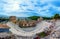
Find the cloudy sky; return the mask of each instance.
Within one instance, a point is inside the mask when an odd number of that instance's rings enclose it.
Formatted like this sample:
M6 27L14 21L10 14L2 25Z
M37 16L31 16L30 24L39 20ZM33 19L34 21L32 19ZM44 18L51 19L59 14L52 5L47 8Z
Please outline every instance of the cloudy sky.
M60 14L60 0L0 0L0 15L5 15L10 16L14 15L13 16L23 17L34 16L34 15L39 16L43 16L50 17L57 13Z

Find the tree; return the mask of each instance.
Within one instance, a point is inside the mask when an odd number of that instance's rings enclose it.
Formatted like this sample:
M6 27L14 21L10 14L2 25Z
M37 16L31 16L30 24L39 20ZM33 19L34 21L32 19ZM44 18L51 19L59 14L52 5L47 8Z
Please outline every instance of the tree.
M59 19L60 18L59 14L55 14L53 18L55 19Z
M41 17L37 16L30 16L32 17L27 17L32 20L36 20Z

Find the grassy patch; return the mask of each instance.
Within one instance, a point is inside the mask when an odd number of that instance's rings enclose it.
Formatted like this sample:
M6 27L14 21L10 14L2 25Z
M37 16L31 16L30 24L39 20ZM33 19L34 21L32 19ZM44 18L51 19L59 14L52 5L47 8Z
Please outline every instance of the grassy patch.
M45 38L46 34L45 32L42 32L38 34L39 36L43 38L44 36Z

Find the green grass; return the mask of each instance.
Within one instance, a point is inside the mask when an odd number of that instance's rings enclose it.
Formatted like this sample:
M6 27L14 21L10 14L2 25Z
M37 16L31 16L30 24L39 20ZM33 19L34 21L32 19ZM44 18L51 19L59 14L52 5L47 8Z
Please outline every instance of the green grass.
M42 37L42 38L46 36L46 33L44 32L42 32L37 35L41 37Z

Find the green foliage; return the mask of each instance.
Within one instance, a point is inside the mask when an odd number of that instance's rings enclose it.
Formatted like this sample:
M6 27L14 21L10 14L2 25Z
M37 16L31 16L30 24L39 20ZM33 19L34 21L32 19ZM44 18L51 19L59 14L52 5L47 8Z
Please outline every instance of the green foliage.
M10 19L4 18L0 18L0 22L7 21Z
M44 20L48 20L52 19L52 17L43 17Z
M56 19L60 19L60 18L59 14L55 14L53 18Z
M49 17L42 17L44 20L50 20L54 18L55 19L60 19L60 15L58 14L53 15L55 16ZM30 18L28 19L37 20L39 17L40 19L40 16L32 16L27 18Z
M36 20L41 17L37 16L32 16L27 18L30 18L28 19Z
M45 32L41 32L40 34L39 32L39 36L43 38L44 36L45 38L46 34Z
M40 16L30 16L32 17L27 17L32 20L38 20L36 19L40 18ZM49 20L53 18L52 17L41 17L45 20Z

